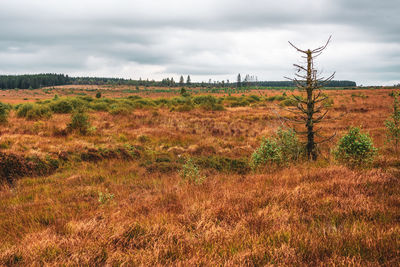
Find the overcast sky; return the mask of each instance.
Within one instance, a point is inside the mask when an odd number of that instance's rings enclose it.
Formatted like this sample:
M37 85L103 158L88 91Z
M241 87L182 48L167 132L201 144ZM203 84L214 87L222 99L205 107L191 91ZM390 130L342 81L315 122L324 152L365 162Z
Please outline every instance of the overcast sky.
M336 70L336 80L354 80L358 84L371 85L400 83L400 0L394 0L245 0L104 0L0 0L0 74L42 73L64 73L73 76L96 76L153 79L191 75L192 81L225 80L235 80L237 73L257 75L259 80L284 80L283 76L293 76L293 63L301 63L300 55L288 44L289 40L301 48L315 48L323 44L331 34L332 40L324 54L318 58L318 68L328 75Z

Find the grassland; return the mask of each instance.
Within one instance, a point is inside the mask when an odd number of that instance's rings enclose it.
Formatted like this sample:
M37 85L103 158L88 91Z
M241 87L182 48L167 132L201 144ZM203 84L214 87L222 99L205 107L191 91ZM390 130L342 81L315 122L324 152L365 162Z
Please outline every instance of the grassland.
M7 124L1 127L0 150L3 162L12 162L0 188L0 265L207 265L245 265L252 266L275 265L397 265L400 259L400 154L386 143L384 121L390 116L393 99L389 95L392 90L326 90L331 100L329 116L322 125L324 134L337 132L337 138L322 146L319 161L309 163L301 160L282 167L271 166L255 172L249 166L249 158L264 136L271 136L291 114L281 108L290 104L286 96L293 92L281 90L219 93L207 98L200 91L189 98L178 96L178 91L155 92L124 88L98 88L94 86L75 88L60 87L36 90L5 91L0 101L14 105ZM349 126L361 126L373 139L380 152L370 169L350 169L335 162L329 152ZM91 124L86 135L67 130L73 109L85 107ZM204 180L200 185L182 180L180 172L188 157L195 162ZM31 106L29 116L20 111L27 103ZM93 96L100 90L104 97L97 99Z

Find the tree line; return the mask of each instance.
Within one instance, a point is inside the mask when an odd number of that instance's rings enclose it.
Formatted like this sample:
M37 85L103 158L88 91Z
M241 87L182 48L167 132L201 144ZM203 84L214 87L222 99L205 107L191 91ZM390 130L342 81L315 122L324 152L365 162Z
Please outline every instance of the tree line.
M176 87L180 86L193 87L253 87L257 86L264 87L295 87L296 85L291 81L258 81L254 79L245 78L242 82L239 73L237 82L223 81L211 81L211 79L207 82L192 82L190 75L186 77L181 76L178 82L171 78L165 78L160 81L150 80L149 79L143 80L142 79L136 80L120 78L88 77L70 77L64 74L55 74L49 73L47 74L37 74L15 75L0 75L0 89L35 89L43 87L72 84L75 85L85 84L92 85L119 85L155 87ZM341 81L331 80L324 87L355 87L356 83L353 81Z

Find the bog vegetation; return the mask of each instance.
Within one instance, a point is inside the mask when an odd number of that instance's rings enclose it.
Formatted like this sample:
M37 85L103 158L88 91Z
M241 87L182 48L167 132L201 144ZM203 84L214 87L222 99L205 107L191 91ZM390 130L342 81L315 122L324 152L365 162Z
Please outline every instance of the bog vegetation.
M294 88L278 89L239 89L206 93L200 87L177 86L165 96L155 89L119 89L111 90L91 87L82 95L81 87L75 90L63 87L50 88L36 101L32 90L7 91L5 98L13 101L0 103L0 265L221 265L395 265L400 257L399 197L400 159L398 144L398 89L348 90L335 89L323 91L322 108L329 110L326 120L321 121L321 135L338 134L331 140L316 146L317 160L308 162L306 137L294 123L298 115L287 110L297 106L304 96Z

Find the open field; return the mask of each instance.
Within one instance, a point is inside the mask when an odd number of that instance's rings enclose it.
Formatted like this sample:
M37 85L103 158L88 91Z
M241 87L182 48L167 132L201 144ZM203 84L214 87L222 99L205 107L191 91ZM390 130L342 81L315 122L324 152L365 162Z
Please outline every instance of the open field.
M392 113L393 97L389 96L392 90L325 90L331 100L327 120L321 124L323 134L338 133L334 140L321 146L319 161L309 163L301 160L284 166L270 166L254 172L250 167L249 159L263 137L273 135L286 119L295 116L281 107L290 105L285 97L293 92L283 90L240 92L214 94L215 103L210 104L196 94L189 103L176 92L140 92L127 88L103 88L87 85L71 89L66 87L0 92L0 102L13 104L34 103L32 109L42 110L30 116L22 116L19 110L12 110L7 124L0 128L0 155L16 165L11 165L0 190L0 265L78 265L146 265L169 264L198 265L247 265L252 266L275 265L396 265L400 260L400 155L386 142L384 122ZM371 135L379 154L369 169L350 169L333 161L330 151L350 126L359 126ZM85 135L67 130L74 107L86 106L91 126ZM196 184L182 179L181 170L189 157L197 164L203 182ZM100 90L102 98L93 97Z

